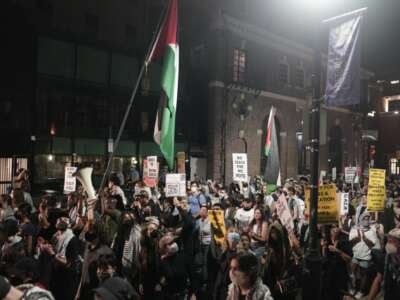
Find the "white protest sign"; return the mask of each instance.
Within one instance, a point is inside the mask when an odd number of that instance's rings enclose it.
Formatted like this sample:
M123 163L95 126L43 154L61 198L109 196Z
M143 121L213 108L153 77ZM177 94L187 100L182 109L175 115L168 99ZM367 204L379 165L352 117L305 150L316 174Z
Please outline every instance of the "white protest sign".
M354 179L356 175L357 168L355 167L346 167L345 170L345 182L348 183L353 183L354 181Z
M292 232L294 228L293 218L292 217L289 209L288 206L286 198L283 193L281 195L276 203L276 207L278 216L283 226L284 225L285 226L288 231L288 232Z
M65 167L64 189L64 193L66 193L75 192L76 188L76 177L73 176L73 174L77 171L77 167Z
M326 176L326 172L325 170L321 170L320 173L320 175L319 182L321 186L323 184L323 180Z
M233 181L243 182L247 182L248 180L247 158L247 153L234 153L232 154L233 160Z
M166 188L165 192L167 197L173 197L186 196L186 175L184 174L167 174L166 177Z
M340 210L340 214L343 215L347 214L349 210L349 193L341 193L341 201Z
M332 167L332 180L336 180L336 176L337 174L336 170L337 170L335 166L333 169Z
M149 178L154 179L158 179L159 168L158 165L157 160L157 156L148 156L147 158L148 176Z

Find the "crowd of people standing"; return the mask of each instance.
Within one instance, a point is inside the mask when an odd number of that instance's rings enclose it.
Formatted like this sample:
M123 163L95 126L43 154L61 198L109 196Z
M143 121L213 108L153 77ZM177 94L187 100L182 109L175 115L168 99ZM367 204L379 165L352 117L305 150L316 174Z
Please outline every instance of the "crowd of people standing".
M0 298L13 299L163 299L167 300L190 299L255 299L296 300L307 281L307 271L304 267L304 258L309 242L309 215L305 203L305 189L309 179L304 176L294 179L287 179L282 186L269 186L259 177L255 177L248 183L233 183L228 186L210 180L206 182L192 181L187 184L187 197L166 197L164 189L164 181L162 177L157 187L149 188L136 176L134 181L121 186L121 179L115 174L111 174L106 188L100 192L92 214L88 213L92 208L82 187L62 198L46 195L37 201L32 200L27 170L20 170L9 194L1 195L0 224L1 267ZM351 199L348 214L338 216L337 223L318 225L318 237L322 262L321 280L323 299L341 300L347 297L374 300L381 292L385 300L400 299L400 181L387 177L386 186L387 194L386 207L383 212L369 212L367 208L367 184L349 185L340 180L335 181L337 191L349 193ZM277 210L277 202L283 195L293 221L293 228L289 229L283 225ZM223 216L221 222L215 222L217 215Z

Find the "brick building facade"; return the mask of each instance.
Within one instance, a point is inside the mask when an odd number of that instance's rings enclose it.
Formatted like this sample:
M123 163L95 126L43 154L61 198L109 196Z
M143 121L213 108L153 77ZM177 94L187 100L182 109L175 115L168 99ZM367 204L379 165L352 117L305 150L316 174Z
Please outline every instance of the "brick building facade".
M285 178L307 173L310 166L310 157L307 145L309 128L310 85L312 50L302 45L271 33L265 29L224 12L214 14L208 34L210 38L205 47L209 61L208 102L208 155L207 177L218 178L229 184L232 177L232 153L248 151L248 168L250 176L262 174L265 162L263 155L263 146L266 134L266 126L271 106L276 106L279 142L281 174ZM320 136L320 169L328 171L335 166L339 174L345 166L361 163L362 143L361 137L362 121L361 114L354 109L323 106L321 111ZM370 72L362 70L363 86L374 75ZM324 80L327 63L323 63L321 91L324 90ZM365 90L362 95L366 95Z

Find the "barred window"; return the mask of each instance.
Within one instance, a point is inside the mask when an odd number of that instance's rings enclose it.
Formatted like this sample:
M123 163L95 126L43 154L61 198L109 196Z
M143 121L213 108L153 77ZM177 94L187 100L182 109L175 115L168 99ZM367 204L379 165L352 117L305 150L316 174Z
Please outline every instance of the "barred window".
M237 82L241 83L245 82L245 76L247 61L247 53L243 50L239 49L235 48L237 49L234 49L233 58L233 82Z

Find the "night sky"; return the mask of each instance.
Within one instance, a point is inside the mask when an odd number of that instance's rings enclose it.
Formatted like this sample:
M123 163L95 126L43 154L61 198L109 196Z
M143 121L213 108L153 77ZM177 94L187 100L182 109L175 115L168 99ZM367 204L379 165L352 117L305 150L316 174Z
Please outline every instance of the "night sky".
M353 10L364 7L368 7L362 30L362 66L367 68L376 73L376 79L400 79L400 0L265 0L265 24L270 30L311 46L312 30L315 30L315 25L317 15L321 19L332 17ZM320 2L322 7L318 8L311 5ZM328 41L327 32L324 42L325 47Z

